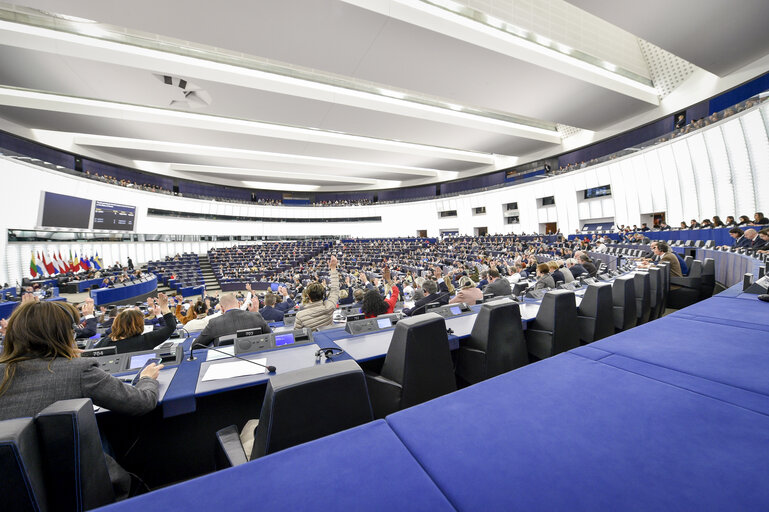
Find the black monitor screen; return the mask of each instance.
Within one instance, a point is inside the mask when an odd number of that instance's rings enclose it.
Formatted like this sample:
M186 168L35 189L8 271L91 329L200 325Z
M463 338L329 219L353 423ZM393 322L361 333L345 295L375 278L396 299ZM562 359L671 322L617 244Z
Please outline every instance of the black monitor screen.
M93 229L122 230L129 231L133 231L135 226L135 206L123 205L97 200L95 206L93 220Z
M58 227L88 229L89 225L92 201L91 200L49 192L44 192L43 207L41 225L44 227Z

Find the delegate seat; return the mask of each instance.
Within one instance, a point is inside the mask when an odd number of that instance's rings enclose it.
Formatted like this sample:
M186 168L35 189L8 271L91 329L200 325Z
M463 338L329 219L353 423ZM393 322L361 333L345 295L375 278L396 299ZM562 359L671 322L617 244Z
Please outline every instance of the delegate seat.
M663 270L652 266L649 270L650 284L650 312L649 321L654 320L660 317L664 311L660 311L663 305Z
M715 288L715 263L713 258L706 258L703 263L701 282L701 287L700 300L703 300L712 296Z
M643 272L639 272L634 275L634 285L636 300L637 325L640 325L649 321L651 309L651 285L650 274Z
M688 255L684 257L684 261L686 266L689 271L689 272L684 274L686 277L690 274L694 258Z
M20 418L0 421L0 493L2 493L2 509L9 511L37 511L44 512L48 510L44 480L44 474L36 427L33 418Z
M58 401L42 410L35 418L38 434L47 490L47 500L50 510L78 512L95 508L114 502L115 496L108 468L108 461L103 451L100 435L91 400L85 398ZM130 475L110 460L125 476L125 481L121 481L127 494L131 484Z
M367 381L375 418L383 418L389 414L438 397L456 390L456 384L444 318L435 313L427 313L401 320L397 324L380 374L367 373Z
M244 431L242 436L238 435L237 427L233 425L217 432L217 466L221 468L238 465L250 460L372 421L373 417L364 374L355 361L343 360L275 375L269 381L256 430ZM240 439L250 439L253 433L253 445L249 451L248 440L245 447Z
M617 277L612 285L614 322L615 330L618 332L636 327L637 321L636 302L634 282L634 276L630 275Z
M583 345L605 338L614 334L612 287L611 283L595 283L587 287L577 311L578 317L580 340Z
M669 298L668 303L669 307L676 309L680 309L698 302L700 299L702 284L702 273L703 267L702 262L698 260L694 260L691 264L689 274L684 277L671 277L670 282L671 288L669 292Z
M657 266L661 270L662 274L662 291L663 303L662 303L660 316L663 316L666 309L669 296L670 284L670 265L665 262L661 263L658 263Z
M523 331L519 305L506 298L483 304L477 316L470 337L458 350L457 376L470 385L528 364L528 355Z
M525 333L528 353L538 359L544 359L579 346L579 332L576 303L574 293L567 290L554 290L545 294L536 317L529 325Z

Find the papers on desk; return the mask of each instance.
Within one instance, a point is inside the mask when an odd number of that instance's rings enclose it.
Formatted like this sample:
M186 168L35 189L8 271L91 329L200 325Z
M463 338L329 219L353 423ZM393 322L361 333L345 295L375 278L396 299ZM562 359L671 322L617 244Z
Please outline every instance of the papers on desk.
M244 376L255 375L266 372L266 369L246 361L236 360L236 361L214 364L209 366L205 374L201 380L204 382L208 381L225 379ZM265 365L267 364L267 358L253 360L256 362Z
M230 356L234 355L234 345L227 345L229 346L218 347L219 352L212 350L207 351L206 361L211 361L226 358Z

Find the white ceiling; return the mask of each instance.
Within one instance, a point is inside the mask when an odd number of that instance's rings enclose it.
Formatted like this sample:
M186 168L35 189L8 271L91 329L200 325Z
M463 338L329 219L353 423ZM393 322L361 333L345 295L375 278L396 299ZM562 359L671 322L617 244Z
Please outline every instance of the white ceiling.
M380 189L444 181L505 168L537 156L562 153L563 145L554 123L597 132L660 108L648 86L506 34L416 0L236 0L215 4L198 0L184 2L56 0L22 0L23 6L100 22L72 23L44 16L42 23L55 22L63 31L0 21L0 118L33 130L40 141L67 141L64 148L174 176L232 185L250 181L266 182L276 189L290 191L294 185L313 186L316 191ZM703 10L721 15L719 2L681 2L689 7L658 6L654 20L640 12L655 5L573 0L573 4L702 67L721 73L769 52L766 33L744 35L741 26L754 27L754 19L740 14L727 26L706 26L695 43L677 29L690 9L698 14L687 19L704 24ZM169 42L188 41L204 49L198 59L140 48L134 38L130 45L104 42L97 31L106 27L114 35L117 30ZM348 88L332 89L247 69L247 59L292 66L299 76L315 71L365 92L372 87L391 91L372 94ZM184 78L210 94L211 104L204 107L170 106L171 101L184 99L181 89L158 80L157 73ZM235 67L211 61L223 58L221 52L248 58ZM763 15L767 2L746 1L747 9ZM541 122L535 130L511 122L519 118ZM731 44L738 56L721 48ZM79 36L76 31L86 32L99 38ZM695 46L711 48L697 53Z

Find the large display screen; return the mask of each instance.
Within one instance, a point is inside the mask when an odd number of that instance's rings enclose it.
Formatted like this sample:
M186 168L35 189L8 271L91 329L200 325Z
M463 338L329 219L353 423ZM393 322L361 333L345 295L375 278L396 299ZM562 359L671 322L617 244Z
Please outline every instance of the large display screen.
M41 219L40 224L44 227L58 227L88 229L89 227L92 203L91 200L49 192L44 192Z
M135 227L135 207L97 200L95 204L93 219L93 229L118 230L133 231Z

